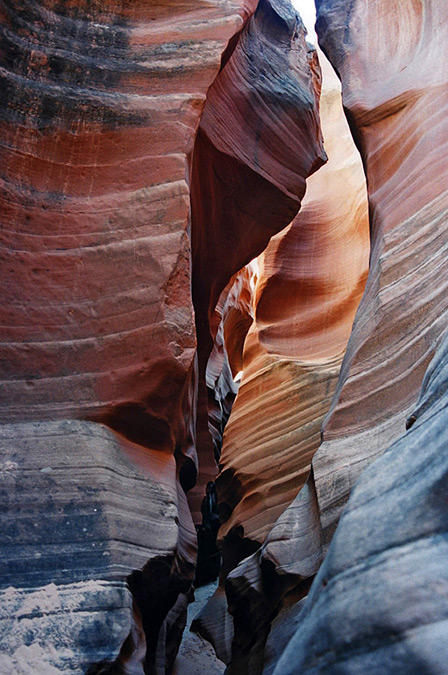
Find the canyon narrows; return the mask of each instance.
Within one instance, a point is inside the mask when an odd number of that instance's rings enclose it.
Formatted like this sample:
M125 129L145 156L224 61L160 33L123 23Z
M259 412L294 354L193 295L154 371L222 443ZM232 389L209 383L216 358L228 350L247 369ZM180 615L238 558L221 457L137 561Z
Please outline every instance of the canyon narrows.
M438 0L316 0L318 44L328 59L308 43L301 18L288 0L4 0L0 1L1 262L0 474L1 500L0 673L169 674L173 669L194 589L209 572L201 542L217 539L222 564L218 587L193 623L194 630L211 642L229 675L446 672L448 635L447 271L448 15Z

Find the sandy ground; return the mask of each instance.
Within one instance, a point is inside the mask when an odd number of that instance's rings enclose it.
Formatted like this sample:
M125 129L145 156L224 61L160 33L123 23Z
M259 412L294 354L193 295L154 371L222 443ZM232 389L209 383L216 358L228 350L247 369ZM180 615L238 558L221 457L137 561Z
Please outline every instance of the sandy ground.
M217 586L217 582L213 582L195 590L195 601L188 606L188 613L187 624L179 650L178 656L175 663L173 671L173 675L220 675L224 672L226 667L224 663L218 660L211 645L200 637L190 631L189 628L196 615L214 592Z

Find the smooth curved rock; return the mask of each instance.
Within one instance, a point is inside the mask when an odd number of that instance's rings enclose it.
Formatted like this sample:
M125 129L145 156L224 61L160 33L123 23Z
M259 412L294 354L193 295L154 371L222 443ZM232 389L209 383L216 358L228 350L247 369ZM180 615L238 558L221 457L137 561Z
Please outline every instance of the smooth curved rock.
M363 170L342 111L339 83L324 58L324 87L321 100L322 125L329 154L329 163L308 179L306 195L300 212L289 228L272 238L265 252L258 258L251 288L246 281L246 291L251 293L254 319L244 345L241 385L224 433L224 442L220 462L221 472L217 480L223 524L220 531L223 559L222 586L229 572L263 543L262 552L249 559L248 568L238 567L239 580L231 574L232 612L238 617L232 654L229 640L223 645L222 635L228 619L221 597L215 599L215 631L206 626L204 634L211 635L216 649L224 655L235 673L260 666L253 642L269 631L269 624L284 594L303 595L303 590L291 590L316 572L322 559L319 514L316 498L308 499L313 483L307 483L303 496L293 501L308 476L312 457L320 442L321 423L330 405L355 311L365 283L368 257L367 203ZM225 340L226 351L231 350L235 336L229 333ZM230 296L226 312L239 306ZM262 650L263 640L259 639L256 647ZM273 570L286 581L273 577Z
M422 379L439 337L447 325L447 248L444 227L448 204L446 186L446 143L447 67L447 22L445 9L433 1L405 3L318 0L317 28L321 44L342 79L343 100L350 126L361 153L367 174L372 242L369 279L353 327L332 407L323 427L324 442L315 454L308 485L278 520L257 558L248 558L228 577L238 601L235 611L238 616L251 594L258 596L251 604L262 608L271 563L277 566L276 584L295 575L298 593L318 570L352 487L363 470L411 425L415 415L407 417L415 405ZM446 519L443 503L438 503L438 468L417 473L417 465L426 467L426 459L440 454L438 433L422 432L424 441L407 436L393 446L395 461L379 460L360 481L354 504L364 503L362 485L371 493L372 511L366 500L362 527L350 515L341 522L343 535L329 552L310 599L291 610L283 590L272 598L268 611L261 608L259 623L264 629L272 623L272 633L265 644L244 658L251 664L263 650L266 673L319 672L400 672L443 671L446 654L440 647L446 640L444 621L425 627L427 617L446 618L446 604L431 591L431 581L446 586L444 566L446 539L430 535L430 557L423 541L394 559L401 533L414 531L419 538L420 514L426 512L429 528ZM380 527L385 566L367 574L367 558ZM280 645L288 639L287 614L291 611L298 633L279 662ZM324 570L338 575L334 596ZM382 494L384 505L374 498L387 482L391 495ZM401 482L401 475L408 476L408 496ZM310 615L301 621L303 606L310 608ZM243 629L239 644L249 643ZM276 603L280 613L274 620L273 607ZM428 575L422 589L419 575ZM382 525L375 521L375 511L381 516ZM389 473L398 485L391 487ZM410 449L420 457L409 458ZM383 471L374 478L377 465ZM388 529L389 514L394 527Z
M0 123L3 142L0 195L3 217L2 249L2 390L0 402L3 422L74 417L102 421L145 446L174 452L175 446L191 454L193 441L182 423L186 375L192 367L196 344L190 285L190 247L187 231L189 212L189 161L207 90L218 72L228 40L240 29L256 2L208 3L206 7L192 2L178 7L141 0L128 4L107 1L93 7L83 2L66 4L51 0L41 3L4 3L2 10L2 101Z
M300 19L290 4L261 0L254 15L248 20L237 41L233 41L223 59L223 67L209 91L194 149L191 185L192 222L191 231L193 274L192 283L198 340L199 393L198 404L197 446L200 459L200 477L189 498L194 513L199 515L199 505L207 482L214 479L216 472L208 421L208 393L204 385L207 366L217 328L214 312L220 296L234 275L264 249L271 237L289 224L299 209L305 190L305 179L326 161L319 124L320 72L314 50L306 45L304 29Z
M365 180L359 155L354 146L341 106L339 84L327 61L324 66L326 75L321 101L322 126L329 159L328 164L308 179L307 190L301 210L289 228L272 238L265 252L259 257L256 284L253 292L254 320L244 345L242 382L226 428L220 464L221 472L217 483L222 507L229 516L220 533L222 539L238 528L244 537L262 544L276 520L297 494L308 476L312 457L320 442L321 423L329 408L339 373L341 361L367 275L369 240Z
M186 612L178 597L192 581L196 538L184 492L197 473L195 446L195 362L196 340L191 293L191 259L189 235L191 155L207 92L218 73L229 41L238 33L256 6L256 0L171 3L137 0L133 2L32 0L0 4L0 136L1 283L0 410L6 446L18 466L1 477L22 476L24 466L30 466L12 501L7 483L8 512L2 518L10 566L1 583L15 584L18 595L54 582L63 589L79 582L125 579L134 570L131 583L140 618L124 603L126 630L147 631L147 644L122 647L138 653L136 668L174 659L176 641L172 627L174 611ZM49 654L43 669L85 667L86 657L76 629L71 637L74 655L68 667ZM122 643L111 645L122 629L114 632L103 651L96 637L91 637L90 656L114 658ZM119 474L130 448L141 464L132 480ZM104 508L86 516L86 500L99 490ZM106 599L116 602L106 583L98 620L105 618ZM92 617L86 616L86 631L95 613L98 592L90 597ZM91 470L90 462L99 456L107 461ZM51 637L46 629L39 639L51 647ZM54 644L59 639L54 617ZM147 493L141 494L143 480L147 480Z
M446 452L448 437L448 338L444 338L425 376L421 395L412 417L411 428L365 471L357 483L347 504L324 562L304 604L297 608L293 636L273 672L277 675L299 673L382 673L445 672L448 655L448 572L446 562L448 551L448 456Z
M445 9L435 0L421 0L404 3L398 1L350 2L319 0L317 26L320 44L341 77L343 88L343 101L354 137L361 152L367 176L372 244L369 279L353 328L334 401L323 428L323 443L313 462L315 482L326 547L331 539L343 506L355 481L363 469L401 434L409 411L415 403L426 368L434 353L434 344L448 323L447 248L444 226L448 211L447 173L448 169L447 151L448 123L444 111L448 103L448 18Z

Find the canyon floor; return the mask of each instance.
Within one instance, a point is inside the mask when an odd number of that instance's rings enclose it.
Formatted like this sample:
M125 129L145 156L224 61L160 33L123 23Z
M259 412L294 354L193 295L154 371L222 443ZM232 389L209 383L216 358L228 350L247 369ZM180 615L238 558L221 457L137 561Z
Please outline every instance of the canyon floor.
M218 583L212 582L195 590L195 601L190 604L188 608L187 624L183 636L173 671L173 675L202 675L206 673L210 675L220 675L224 672L226 667L224 663L217 658L211 645L202 638L189 630L192 621L216 590Z

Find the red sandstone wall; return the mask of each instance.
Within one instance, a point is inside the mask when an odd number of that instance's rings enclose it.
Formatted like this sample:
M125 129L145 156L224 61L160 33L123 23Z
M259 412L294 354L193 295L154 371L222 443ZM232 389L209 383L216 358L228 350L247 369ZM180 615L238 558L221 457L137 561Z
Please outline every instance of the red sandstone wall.
M320 429L335 389L342 358L367 275L369 248L368 220L365 181L360 158L355 148L342 110L339 83L324 56L325 76L321 104L322 126L329 163L309 179L301 210L289 228L272 238L266 250L259 258L256 284L253 292L254 320L244 345L242 382L225 431L218 483L223 512L231 515L221 529L219 537L225 537L237 527L240 536L261 543L283 510L294 498L308 476L312 457L320 442Z

